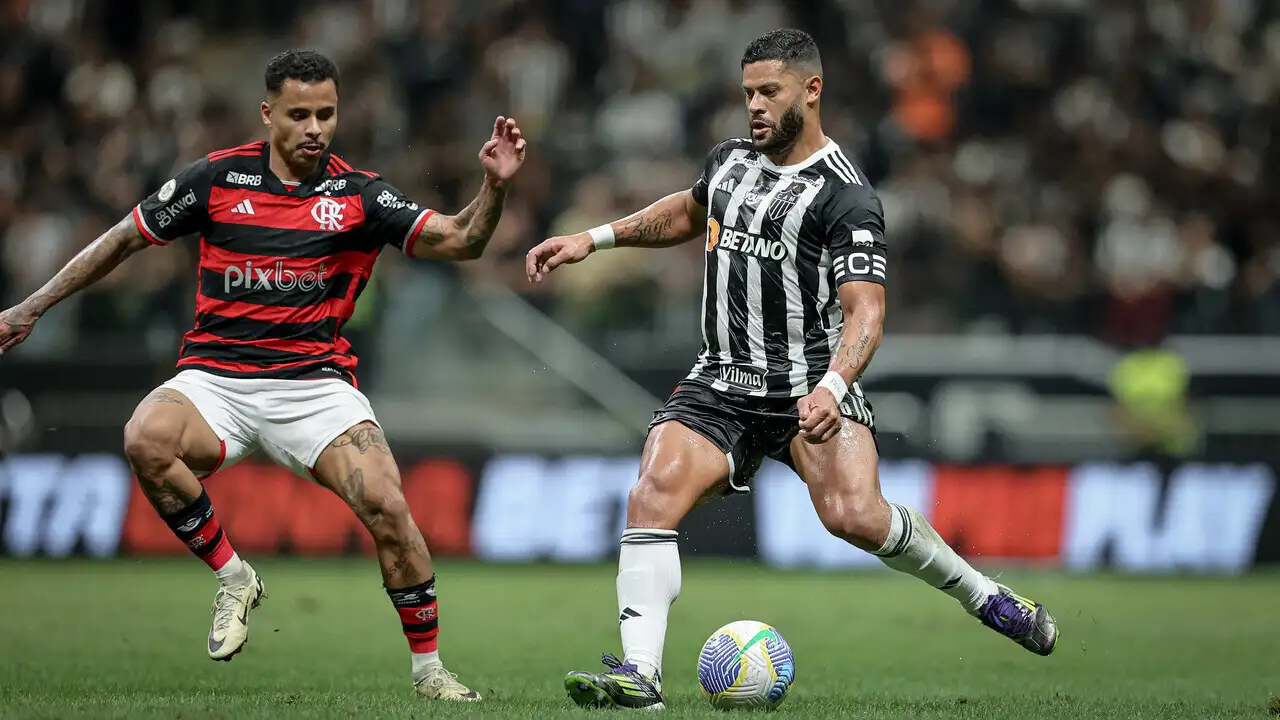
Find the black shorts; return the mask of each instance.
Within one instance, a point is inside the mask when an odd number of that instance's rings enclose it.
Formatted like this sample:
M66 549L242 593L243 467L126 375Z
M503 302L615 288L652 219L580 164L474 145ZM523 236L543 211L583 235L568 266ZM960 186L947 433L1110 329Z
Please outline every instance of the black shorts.
M663 406L655 412L649 430L666 421L676 420L709 440L727 456L730 468L729 491L744 492L750 490L750 483L766 456L794 468L789 445L799 431L798 398L756 397L743 394L717 391L706 384L695 380L685 380L678 386ZM855 384L840 404L841 415L869 428L875 437L874 414L870 403Z

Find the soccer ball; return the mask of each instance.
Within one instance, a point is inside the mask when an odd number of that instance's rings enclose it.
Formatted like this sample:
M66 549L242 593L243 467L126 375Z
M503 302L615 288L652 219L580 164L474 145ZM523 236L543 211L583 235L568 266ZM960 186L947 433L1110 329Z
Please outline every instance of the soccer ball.
M698 662L698 676L701 689L713 707L720 709L770 709L779 705L786 697L794 678L794 659L791 649L776 629L766 623L744 620L730 623L715 631L701 649Z

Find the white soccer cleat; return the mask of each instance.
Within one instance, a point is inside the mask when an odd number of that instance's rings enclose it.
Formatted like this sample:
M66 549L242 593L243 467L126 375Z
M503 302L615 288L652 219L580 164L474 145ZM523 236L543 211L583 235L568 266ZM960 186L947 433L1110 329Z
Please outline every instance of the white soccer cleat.
M449 672L441 665L433 665L423 677L414 682L414 687L416 694L425 698L437 700L471 702L480 700L481 696L475 691L458 682L456 674Z
M208 651L210 658L216 661L229 661L242 650L248 639L248 613L258 607L262 599L266 597L264 586L256 572L248 568L251 575L250 582L240 587L229 588L223 587L218 590L212 608L213 622L208 638Z

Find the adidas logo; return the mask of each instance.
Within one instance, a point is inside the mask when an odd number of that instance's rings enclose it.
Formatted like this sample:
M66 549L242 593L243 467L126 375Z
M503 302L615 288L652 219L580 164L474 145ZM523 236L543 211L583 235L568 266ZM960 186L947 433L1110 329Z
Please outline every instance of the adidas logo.
M619 617L619 623L620 623L628 619L641 616L641 614L629 607L626 607L622 612Z
M256 214L250 201L247 199L242 201L233 208L232 212L239 214L247 214L252 215Z

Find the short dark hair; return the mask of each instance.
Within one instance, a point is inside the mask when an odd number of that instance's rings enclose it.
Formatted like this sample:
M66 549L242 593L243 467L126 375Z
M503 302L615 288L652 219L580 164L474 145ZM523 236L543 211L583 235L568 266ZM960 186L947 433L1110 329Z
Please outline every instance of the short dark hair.
M268 93L280 93L286 80L292 79L309 84L331 80L337 89L339 82L337 65L326 56L316 51L291 49L278 54L269 61L265 74L265 86Z
M817 44L809 34L801 30L792 28L782 28L765 33L748 44L743 54L741 62L742 67L755 62L776 60L788 65L803 65L810 66L816 71L821 72L821 61Z

